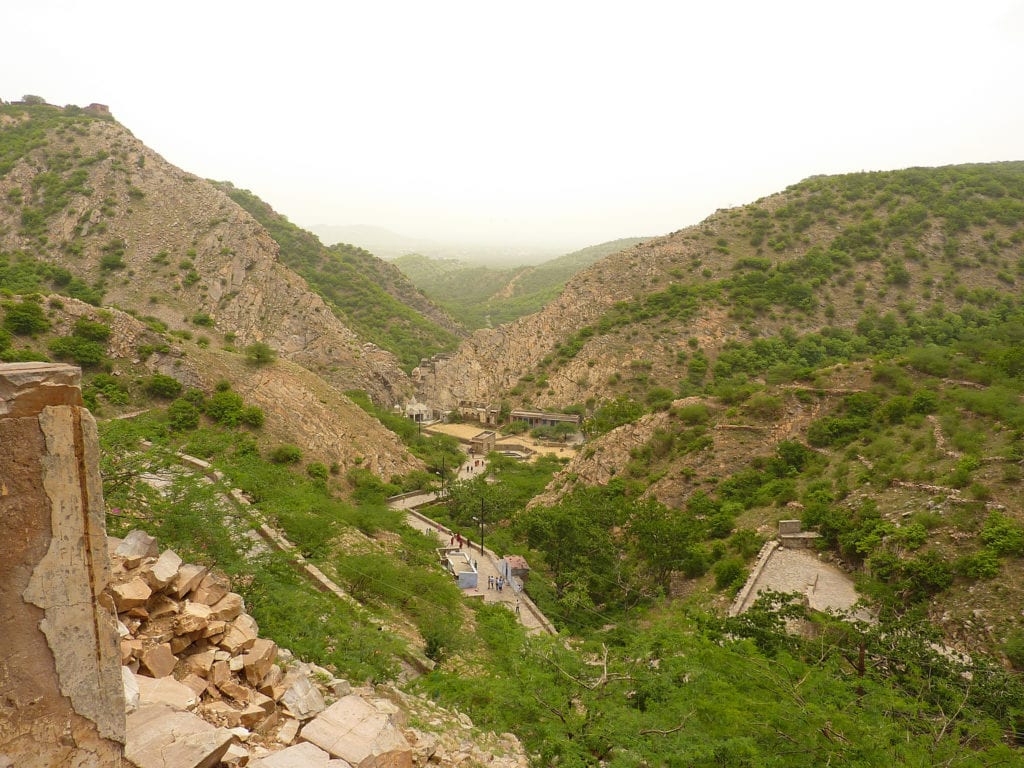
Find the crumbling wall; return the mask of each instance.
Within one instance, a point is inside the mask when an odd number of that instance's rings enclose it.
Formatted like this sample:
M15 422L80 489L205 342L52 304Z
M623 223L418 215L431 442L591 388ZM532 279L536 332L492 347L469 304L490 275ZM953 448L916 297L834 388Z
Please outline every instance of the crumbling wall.
M109 578L101 484L98 469L98 442L95 421L82 405L79 369L65 365L23 363L0 365L0 581L0 764L28 768L115 768L122 765L125 719L119 648L112 611L100 602Z

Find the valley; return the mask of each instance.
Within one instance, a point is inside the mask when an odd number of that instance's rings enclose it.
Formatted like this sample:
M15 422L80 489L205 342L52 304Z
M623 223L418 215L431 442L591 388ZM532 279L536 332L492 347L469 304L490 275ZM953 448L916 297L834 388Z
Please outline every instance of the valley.
M817 176L667 235L620 240L537 265L505 269L404 256L387 263L357 246L323 244L248 191L174 168L109 116L69 107L3 104L0 115L0 361L67 361L82 368L84 403L99 421L101 468L111 536L142 529L185 558L226 575L265 635L303 660L368 689L384 684L467 717L489 745L513 733L533 765L985 765L1018 763L1024 722L1024 303L1024 162ZM419 511L444 529L530 564L523 589L558 634L528 633L507 603L461 591L438 565L437 542L388 502L405 493L435 498ZM783 519L820 534L809 556L852 581L863 602L846 615L813 609L803 597L767 592L733 616L728 609ZM299 578L287 554L248 552L260 520L268 521L354 602L336 601ZM183 472L161 491L143 481L180 451L202 459L248 502L228 514L215 500L224 489ZM494 431L483 466L466 473L472 440Z

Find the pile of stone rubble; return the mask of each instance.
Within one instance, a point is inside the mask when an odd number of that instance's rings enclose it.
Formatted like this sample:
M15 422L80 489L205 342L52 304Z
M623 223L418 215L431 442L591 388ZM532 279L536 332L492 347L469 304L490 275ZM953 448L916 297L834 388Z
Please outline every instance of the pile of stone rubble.
M515 736L479 732L465 715L446 711L388 686L354 687L320 667L298 661L288 651L259 636L256 621L245 612L242 597L231 591L227 578L198 565L187 564L170 549L160 554L155 538L135 530L122 539L108 539L113 576L107 593L117 613L127 716L126 758L139 768L407 768L411 766L525 768L528 760ZM418 727L409 727L410 714Z

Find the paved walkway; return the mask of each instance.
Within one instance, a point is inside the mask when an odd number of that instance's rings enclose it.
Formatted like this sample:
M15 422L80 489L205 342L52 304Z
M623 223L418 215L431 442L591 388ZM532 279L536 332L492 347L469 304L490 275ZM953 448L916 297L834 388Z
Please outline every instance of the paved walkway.
M498 563L500 559L493 551L484 547L481 554L479 541L471 542L464 539L463 551L467 552L477 562L478 576L478 588L462 590L467 596L482 599L486 603L502 603L517 614L519 621L530 632L540 632L557 633L550 621L542 614L529 597L514 584L506 584L502 590L488 589L488 577L493 577L495 581L499 575ZM440 546L448 546L452 533L439 524L416 511L416 507L433 502L437 499L437 493L429 492L389 501L390 508L407 510L406 522L414 528L437 539ZM487 468L481 459L481 466L474 466L474 459L459 468L458 478L465 479L483 471Z
M753 603L760 592L768 589L780 592L794 592L805 596L809 607L818 611L850 609L858 599L853 582L849 575L829 563L822 562L814 551L807 549L791 549L776 546L765 553L759 571L755 568L751 575L751 580L740 594L730 611L730 615L742 613Z

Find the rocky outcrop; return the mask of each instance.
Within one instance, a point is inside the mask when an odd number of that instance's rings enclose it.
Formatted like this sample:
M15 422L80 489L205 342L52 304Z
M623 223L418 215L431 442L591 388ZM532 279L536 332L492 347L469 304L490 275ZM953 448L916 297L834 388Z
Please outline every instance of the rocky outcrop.
M233 334L239 347L265 341L282 356L316 372L340 389L365 389L379 403L399 402L410 392L409 382L394 356L357 338L299 276L279 262L279 247L256 220L208 182L172 166L114 121L82 120L71 130L52 131L43 145L29 151L0 180L0 199L20 202L0 208L0 250L29 252L65 268L91 285L100 279L106 284L105 302L153 316L174 329L188 328L192 318L202 314L210 332ZM86 175L81 184L68 186L64 208L47 216L45 237L29 236L22 224L22 211L41 206L35 176L46 169L63 176L71 172L58 155L76 159L73 172Z
M123 691L115 629L109 602L101 598L109 577L102 492L98 469L98 441L94 420L82 406L78 368L61 365L28 363L0 365L0 514L6 533L0 540L0 633L4 656L0 661L0 762L24 768L49 768L60 765L101 768L120 765L124 740Z

